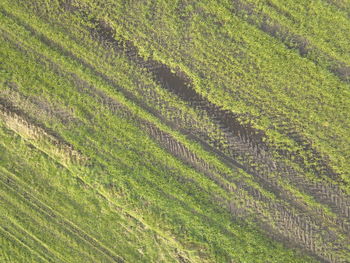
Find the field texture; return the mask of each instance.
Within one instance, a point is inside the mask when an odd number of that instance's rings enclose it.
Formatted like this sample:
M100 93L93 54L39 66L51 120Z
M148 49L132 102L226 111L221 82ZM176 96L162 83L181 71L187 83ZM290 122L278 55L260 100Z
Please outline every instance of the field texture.
M59 262L96 263L100 262L261 263L311 263L315 262L350 263L350 0L155 0L151 1L83 0L0 0L0 262Z

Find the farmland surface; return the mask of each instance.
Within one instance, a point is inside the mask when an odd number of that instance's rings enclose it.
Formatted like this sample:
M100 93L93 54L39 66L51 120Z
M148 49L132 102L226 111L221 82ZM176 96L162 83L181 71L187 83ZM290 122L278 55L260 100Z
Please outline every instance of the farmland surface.
M93 262L136 263L140 262L221 263L311 263L315 262L350 263L350 0L154 0L150 1L82 0L0 0L0 262Z

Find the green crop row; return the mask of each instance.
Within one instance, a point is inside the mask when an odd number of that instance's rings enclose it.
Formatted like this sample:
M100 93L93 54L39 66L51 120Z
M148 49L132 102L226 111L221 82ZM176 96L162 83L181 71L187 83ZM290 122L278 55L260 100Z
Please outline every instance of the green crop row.
M117 34L133 41L141 53L161 61L174 68L180 68L193 79L197 91L214 103L234 112L246 114L256 127L266 131L270 143L293 154L305 151L304 146L289 138L289 133L296 132L302 135L321 155L321 161L328 158L331 166L341 177L343 181L348 181L346 157L349 152L344 148L348 143L349 138L345 128L346 117L349 106L348 85L343 83L324 68L300 57L296 51L290 50L282 43L232 14L231 10L223 8L221 4L203 3L193 7L183 8L181 16L189 18L183 22L176 14L180 7L171 5L147 6L138 5L126 7L114 2L109 3L110 9L99 9L100 2L86 2L78 6L86 9L95 19L104 19L115 28ZM148 13L160 7L164 15L152 21L138 13ZM319 173L317 162L310 162L310 158L303 158L304 164ZM162 23L162 30L154 32L155 23ZM290 123L290 131L280 126L284 122ZM184 45L181 41L184 35L188 37ZM336 149L344 149L346 154ZM139 23L132 23L128 21L139 21Z
M53 57L53 54L47 54L47 56ZM35 43L35 45L33 42L34 46L40 45L38 44L40 43ZM16 28L16 30L19 34L19 28ZM29 35L27 40L28 42L29 37ZM51 76L50 79L53 79Z
M27 194L21 196L20 191L13 198L23 209L16 208L17 213L11 212L10 208L15 209L14 205L1 207L7 211L5 214L19 216L18 220L25 220L22 225L29 231L29 223L35 218L40 217L32 231L44 231L35 235L42 240L50 237L50 231L58 230L60 235L64 234L66 241L61 238L54 237L48 241L51 247L66 257L71 256L79 263L79 255L84 256L84 252L94 256L92 252L96 253L93 247L83 248L86 242L83 235L77 236L77 232L59 223L63 214L67 218L62 221L72 221L78 226L108 247L118 251L129 261L141 260L150 261L156 260L159 254L170 260L174 255L174 247L165 243L160 237L158 250L157 254L147 253L149 244L154 243L154 233L150 231L144 231L142 225L137 220L133 220L130 216L112 206L105 200L100 198L96 192L82 187L71 174L41 153L31 149L18 138L13 137L9 132L3 132L1 137L4 142L11 140L13 144L7 144L8 151L2 144L2 152L1 165L9 169L7 161L12 159L17 161L12 163L17 176L11 175L6 171L2 169L1 174L8 177L16 182L15 186L26 190ZM45 213L37 204L33 203L35 198L40 201L35 202L48 205L55 211L53 215ZM145 249L146 256L131 247ZM101 255L97 253L96 258L92 262L100 261ZM20 211L30 214L26 216L20 216ZM157 248L156 243L150 252L155 252ZM27 201L20 200L26 197L31 199ZM49 229L43 228L46 223ZM64 243L67 250L61 247ZM42 228L37 228L38 223ZM57 211L61 216L57 217ZM74 239L78 238L78 244ZM17 151L13 152L14 146ZM5 193L9 191L5 188ZM33 206L28 209L28 205ZM20 180L24 183L19 184ZM72 245L74 249L70 250Z
M347 102L336 100L331 85L339 86L342 90L337 96L347 99L346 86L322 68L302 59L294 51L286 50L283 44L261 32L253 26L230 14L229 10L212 2L182 6L177 2L159 1L158 6L139 3L132 7L111 1L74 1L72 6L63 6L61 1L38 1L32 6L28 0L28 8L35 8L46 22L28 14L16 4L3 1L1 12L1 83L9 91L11 82L16 84L19 95L28 98L37 96L53 105L61 105L63 109L72 113L77 122L63 123L51 118L42 118L38 120L87 158L87 164L80 166L73 163L66 165L53 155L48 154L46 146L34 143L35 151L20 145L18 136L16 145L8 143L3 152L16 150L16 157L22 156L22 151L38 157L20 160L29 166L11 168L4 160L2 165L20 176L28 176L26 170L31 171L33 176L45 173L45 180L52 180L52 170L69 178L76 176L92 189L110 205L114 205L146 227L147 241L135 240L135 236L145 231L128 230L131 241L121 248L110 244L119 243L124 233L106 234L108 222L103 226L86 223L81 225L107 247L131 261L139 260L168 262L183 257L195 262L212 261L266 262L266 258L271 258L271 262L306 262L303 258L264 236L249 219L234 221L223 203L233 198L236 205L240 202L238 194L227 192L209 178L181 162L160 146L139 124L146 121L172 136L217 170L218 175L224 173L259 189L265 197L275 199L274 195L263 190L249 174L225 164L214 154L204 151L201 145L167 126L155 116L138 105L145 93L141 88L153 90L145 101L166 120L178 119L181 124L188 118L196 121L198 130L203 125L214 125L210 118L191 107L160 87L148 72L129 60L127 56L85 36L97 24L92 21L102 21L109 24L123 40L132 40L141 55L159 60L174 69L179 68L191 77L197 92L219 106L242 114L242 121L250 119L253 125L265 131L270 144L278 150L297 152L305 166L311 169L311 178L317 178L317 163L312 152L289 137L288 132L299 132L313 142L312 146L329 156L331 165L336 168L346 183L346 150L343 156L333 150L337 147L343 151L347 144L346 122ZM332 217L330 210L287 184L284 188L310 206L310 210L321 208ZM106 104L95 94L104 94L121 107ZM317 103L321 96L327 101L319 115L314 116L315 110L320 110ZM220 128L212 127L208 134L217 139L221 138ZM66 212L78 221L83 219L83 211ZM155 241L159 238L169 243L164 248ZM165 107L152 100L152 96L167 103ZM109 214L111 221L122 221L115 215ZM225 183L235 190L235 184L225 179ZM290 75L289 87L281 89ZM269 219L274 214L264 207ZM154 32L156 23L164 29ZM345 253L337 251L339 258L346 257ZM265 50L272 42L274 50ZM294 85L300 86L300 92L295 92ZM330 133L335 136L334 143L330 141ZM35 185L44 191L48 186ZM180 41L188 41L186 45L186 51ZM330 120L337 111L338 119ZM62 190L70 179L59 186ZM23 206L23 213L29 213L27 207ZM92 218L99 211L86 215ZM63 200L54 207L64 206ZM52 243L52 247L58 248L60 244ZM191 22L186 21L186 16L191 16ZM168 113L173 107L178 112ZM319 130L320 123L327 129ZM66 254L73 259L75 254ZM185 35L182 28L189 30ZM236 45L229 45L232 39ZM287 128L281 125L287 121ZM140 241L142 248L136 246ZM308 104L303 98L310 99ZM289 61L283 61L286 55Z

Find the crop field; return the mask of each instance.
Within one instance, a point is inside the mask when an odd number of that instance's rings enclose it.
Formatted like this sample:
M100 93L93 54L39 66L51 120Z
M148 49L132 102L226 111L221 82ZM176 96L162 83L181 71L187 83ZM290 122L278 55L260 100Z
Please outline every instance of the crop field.
M94 263L101 262L136 263L140 262L221 263L350 263L350 0L205 0L201 1L179 0L126 1L106 0L0 0L0 262L60 262Z

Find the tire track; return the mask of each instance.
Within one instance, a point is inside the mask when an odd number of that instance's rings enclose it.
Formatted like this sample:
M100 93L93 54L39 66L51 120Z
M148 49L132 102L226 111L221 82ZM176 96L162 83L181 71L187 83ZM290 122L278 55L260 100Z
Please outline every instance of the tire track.
M100 197L109 201L110 202L110 200L108 200L108 198L102 194L99 194ZM139 221L139 219L137 217L131 216L133 219L134 217L134 219ZM53 64L49 64L53 66L55 65ZM113 106L116 106L114 103ZM71 75L76 76L74 74ZM42 55L41 58L43 58ZM157 231L156 232L159 234ZM164 238L167 239L169 238Z
M14 107L23 109L27 111L41 119L49 120L53 119L60 122L65 125L73 123L75 124L79 122L79 119L72 115L73 114L62 108L56 105L50 105L50 102L42 98L31 96L27 96L19 92L16 82L7 82L7 80L4 84L4 89L0 91L0 98L6 98ZM7 34L0 29L1 34Z
M202 136L202 132L194 133L192 129L186 131L205 142L220 152L229 157L230 161L235 160L239 160L240 164L234 163L240 168L250 173L256 174L262 179L276 187L277 182L274 182L269 175L272 173L278 173L282 177L289 176L288 182L295 186L302 186L302 190L308 194L314 196L316 200L322 203L326 202L342 219L348 221L348 213L347 204L350 204L350 199L343 194L339 188L333 187L324 183L321 190L319 183L313 183L305 179L303 175L298 173L292 168L280 161L274 159L271 153L274 149L270 149L262 142L263 134L260 134L251 128L243 126L237 121L237 117L230 113L222 110L204 99L188 86L186 80L182 80L168 69L156 62L152 61L144 62L144 59L137 55L135 48L131 48L131 52L126 51L127 56L138 65L145 68L155 75L155 79L162 83L163 87L174 93L189 104L210 118L223 133L221 138L208 140L206 136ZM342 200L340 201L333 201L329 199L321 198L325 195L317 194L316 189L320 193L326 190L329 195L337 196L335 200ZM325 165L321 165L328 176L333 175L333 171L329 170ZM154 94L150 94L144 93L145 97L155 98ZM310 148L316 156L318 153ZM223 138L227 143L220 142ZM192 127L201 125L191 125ZM182 122L180 119L177 124ZM170 108L168 112L172 112ZM116 45L121 45L117 42ZM323 158L316 158L321 160Z
M20 184L17 179L15 179L13 175L9 175L8 171L6 176L1 172L0 180L3 184L12 189L12 191L19 195L23 196L24 200L35 210L37 210L39 214L44 215L52 220L56 222L68 231L75 236L103 255L111 260L111 262L116 262L121 263L126 262L120 256L111 251L88 234L72 223L57 212L53 210L32 195L28 191L22 190L23 186L19 187Z
M172 154L208 177L225 190L232 193L232 187L228 182L241 185L242 190L246 191L249 195L258 200L258 202L250 201L252 203L251 207L260 213L257 219L264 220L267 224L273 217L278 222L274 230L281 234L286 236L298 245L296 241L304 242L307 248L313 251L318 251L327 257L327 251L331 245L318 241L318 244L313 232L318 232L309 229L316 229L325 228L326 234L323 236L327 236L330 232L327 227L320 223L311 219L308 215L306 216L302 215L305 211L297 211L293 208L285 205L276 203L267 198L263 199L261 193L255 189L244 185L241 181L233 180L226 175L222 175L225 179L225 181L218 177L210 170L215 169L203 160L198 157L187 148L170 135L162 131L153 125L144 121L139 120L142 129L146 130L149 134ZM91 96L100 96L101 103L105 104L113 112L120 111L120 105L112 99L105 95L99 90L96 95L95 90ZM233 215L242 217L252 212L248 209L240 209L237 215L237 208L240 198L237 198L236 203L233 201L226 206ZM287 227L284 221L287 214L291 218ZM125 110L124 112L128 118L135 120L135 116L130 116ZM227 204L227 200L220 199L221 204ZM295 229L298 229L298 237L295 239ZM294 211L290 216L288 211ZM259 202L264 202L262 206ZM270 213L270 217L265 215ZM293 228L289 227L293 223ZM85 87L89 86L86 82ZM89 91L93 90L91 86ZM219 197L213 197L215 200ZM82 83L82 79L78 82ZM84 91L86 94L88 91Z
M107 201L111 206L118 211L118 212L123 213L130 219L135 220L140 225L142 225L142 228L146 228L150 229L159 236L157 239L161 239L168 243L170 242L174 243L178 241L176 241L172 240L170 236L164 235L156 229L145 223L144 220L139 218L138 215L125 209L109 199L105 194L99 191L95 193L102 199ZM77 181L81 184L86 188L88 188L96 190L91 185L87 184L84 180L79 177L76 177ZM181 257L188 258L188 256L182 251L177 251L176 253L177 255L181 255ZM86 233L82 233L84 234L81 234L81 238L87 238L88 240L93 239L86 235ZM59 214L52 214L53 218L54 219L59 220ZM118 260L113 261L116 262L121 263L126 262L125 260L121 258ZM79 234L79 228L72 230L73 234L75 233ZM40 207L48 210L47 214L51 213L50 208ZM67 221L69 225L66 225L64 221L62 223L65 227L69 226L70 222L71 221ZM172 246L176 247L180 244L177 243L176 245L172 244ZM35 200L38 201L40 206L40 200ZM63 216L61 220L65 220ZM14 175L10 175L10 177L13 176ZM52 209L53 213L56 213L53 211ZM73 225L72 223L73 227L76 227ZM56 222L60 223L59 221ZM183 248L180 249L184 250ZM28 196L25 197L28 198ZM1 180L1 175L0 178Z
M244 139L243 141L245 141L241 143L244 145L248 144L245 142L248 140ZM174 151L175 151L175 147L173 146L169 148L173 149L171 150ZM258 151L254 150L252 151L256 152ZM195 157L192 157L192 161L194 158ZM248 138L249 138L249 136L245 136ZM241 141L243 140L239 140L237 141ZM306 240L305 237L304 239ZM174 145L173 143L172 145ZM306 226L305 228L307 228ZM217 116L217 113L216 114ZM215 118L215 115L214 116ZM220 118L219 119L220 121ZM249 147L248 148L249 150Z
M46 247L44 243L35 236L24 229L16 223L11 220L6 216L1 215L0 219L1 217L2 224L1 228L8 232L12 232L12 233L20 242L20 243L24 244L32 250L30 251L34 251L48 262L53 262L67 263L64 260L53 252L47 247ZM1 195L0 200L4 203L4 199Z
M288 48L298 50L300 56L308 59L317 65L324 67L320 62L315 59L316 58L324 60L328 66L324 68L332 73L342 81L348 83L350 82L350 66L343 62L339 61L335 58L319 49L318 47L314 45L304 36L294 33L284 26L275 21L266 14L262 13L256 13L255 8L252 4L246 4L239 0L233 0L234 7L231 11L249 23L281 42ZM242 11L248 15L248 18L243 18ZM270 4L271 7L276 9L277 7Z
M116 109L120 110L120 105L112 100L112 99L106 96L102 93L95 90L94 92L96 92L100 97L101 101L102 101L110 107L114 112ZM176 155L177 150L176 149L176 145L178 145L178 143L174 141L169 139L170 137L166 134L160 134L161 139L162 137L167 138L166 140L170 145L171 146L170 151L171 152ZM190 162L194 163L193 162L196 158L193 153L187 151L185 156L186 157L181 159L185 160L190 159ZM84 88L89 87L89 89L92 89L92 87L86 83L85 83L80 80L79 83L84 84L83 86L86 87ZM220 182L219 184L224 187L224 183ZM144 127L147 128L148 124L143 123L143 125L147 125ZM155 133L159 133L159 130L155 132ZM218 184L218 180L216 177L216 181ZM180 148L184 149L181 145ZM130 114L126 114L129 116L130 118ZM211 174L211 178L213 179L213 177ZM232 201L231 204L231 208L232 206ZM86 91L87 90L83 91L86 92Z
M10 231L8 228L0 225L0 234L2 231L2 236L7 239L12 239L12 241L17 243L18 244L19 244L25 248L29 251L37 255L35 256L40 259L42 263L43 262L50 262L41 255L36 251L30 248L24 241L17 237L12 233Z
M152 61L146 64L143 59L136 55L136 58L132 57L130 58L137 64L142 67L149 69L151 68L150 72L154 73L156 76L155 78L165 83L166 88L171 88L170 84L175 84L171 87L175 87L176 91L176 94L184 99L195 101L203 101L203 98L201 98L192 90L186 90L186 84L184 84L182 80L176 79L176 76L172 73L166 67L160 66L155 62ZM232 123L232 116L227 116L227 112L223 112L219 109L215 108L215 105L211 105L207 102L205 102L205 107L207 112L214 112L213 117L214 121L215 120L221 121L221 123L218 123L232 132L234 132L238 128L227 125L227 123L222 123L221 119L220 115L224 116ZM251 142L248 146L253 147L253 151L257 156L258 152L257 150L259 143L254 142L256 137L252 137L249 133L245 127L239 131L243 131L243 134L245 134L245 144L247 141L246 137ZM314 251L315 247L314 242L310 241L306 238L302 238L307 247ZM311 229L307 224L305 228L306 228L309 233L313 233ZM286 193L284 196L288 201L287 194ZM130 57L130 52L126 54ZM165 73L169 76L164 77ZM134 50L132 50L132 55L134 54ZM272 161L275 167L277 165ZM282 192L284 190L278 189ZM263 176L261 179L265 179ZM267 179L265 183L268 183ZM152 65L154 62L155 66ZM115 44L119 45L118 43ZM158 70L161 69L162 71Z
M15 132L25 139L32 143L37 142L40 146L43 142L47 142L46 148L49 153L45 153L53 155L64 163L72 163L82 165L87 162L88 159L61 138L58 136L52 135L48 130L43 128L43 125L37 125L30 121L26 120L27 115L15 108L9 102L4 99L0 97L0 119L4 122L7 127Z
M52 215L51 217L46 214L44 214L34 205L30 203L30 198L24 193L13 192L15 190L8 185L10 184L6 184L0 179L0 184L2 188L6 191L0 198L4 204L6 202L6 206L12 209L16 208L16 218L16 222L18 217L26 219L22 224L26 224L26 231L36 237L36 234L32 231L37 231L32 229L31 228L39 226L41 231L46 235L50 235L52 239L59 240L63 244L69 244L68 239L62 235L63 231L65 235L70 235L70 238L74 240L78 244L82 240L76 238L73 234L65 229L67 228L50 228L46 226L43 226L41 221L42 219L46 220L46 224L48 222L52 223ZM84 256L85 262L95 262L91 255L82 249L78 252L77 248L70 246L70 251L74 250L74 253L79 253L80 256ZM28 214L22 207L30 208L32 212L37 212L37 215L31 216L33 214ZM38 238L43 244L47 244L43 239ZM29 219L31 223L29 225L33 225L29 228L28 227L28 223ZM20 204L16 203L17 201L18 198L22 203ZM60 250L54 249L57 254ZM9 214L10 210L6 209ZM91 247L88 248L91 250ZM42 233L38 234L41 235ZM91 251L88 252L91 253Z

